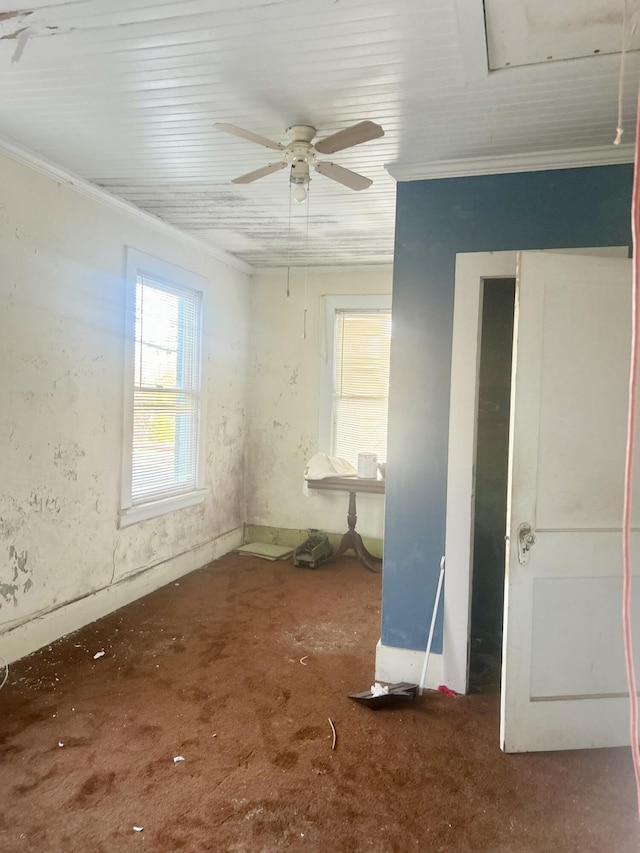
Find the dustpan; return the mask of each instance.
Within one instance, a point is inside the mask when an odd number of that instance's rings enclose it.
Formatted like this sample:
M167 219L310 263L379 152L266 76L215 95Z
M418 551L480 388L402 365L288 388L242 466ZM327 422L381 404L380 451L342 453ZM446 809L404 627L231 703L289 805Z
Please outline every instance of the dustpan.
M392 685L388 685L388 693L380 695L374 695L369 691L353 694L348 697L374 710L391 705L413 700L418 691L418 685L406 682L402 682Z

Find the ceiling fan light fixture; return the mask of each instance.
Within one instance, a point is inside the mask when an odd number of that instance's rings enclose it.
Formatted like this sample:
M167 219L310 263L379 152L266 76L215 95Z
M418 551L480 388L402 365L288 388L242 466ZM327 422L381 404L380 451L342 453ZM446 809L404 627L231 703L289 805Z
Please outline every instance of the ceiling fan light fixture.
M293 185L293 197L296 202L301 203L307 199L308 195L308 188L310 179L309 164L307 157L308 152L304 152L304 156L298 156L293 159L291 163L290 178L290 184Z
M307 189L303 181L295 181L294 184L293 197L296 202L301 203L307 199L308 195Z

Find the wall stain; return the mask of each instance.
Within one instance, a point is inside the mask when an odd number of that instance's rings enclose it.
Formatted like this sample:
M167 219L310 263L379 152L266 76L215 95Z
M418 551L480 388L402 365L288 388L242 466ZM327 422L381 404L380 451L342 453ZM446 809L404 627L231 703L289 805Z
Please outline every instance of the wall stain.
M51 513L56 515L60 513L60 504L57 498L48 497L45 502L45 509Z
M0 506L3 506L3 511L0 517L0 539L10 540L24 527L28 519L28 514L22 506L11 496L4 496L0 502Z
M18 553L14 545L11 545L9 551L9 559L14 561L13 572L14 572L12 580L16 581L20 572L27 572L26 566L28 557L28 553L26 550Z
M22 583L22 594L27 593L33 585L32 580L30 576L32 569L27 567L28 557L28 553L26 550L18 552L14 545L11 545L9 549L10 570L12 571L11 583L0 583L0 597L4 599L4 603L13 602L14 607L18 606L17 596ZM26 579L21 580L20 575L27 575ZM3 605L0 601L0 610Z
M17 606L17 599L16 594L18 590L18 584L0 584L0 595L8 605L10 598L13 602L14 606ZM2 603L0 603L0 609L2 609Z
M61 469L63 476L71 481L77 481L77 460L85 456L85 452L75 441L68 441L66 445L60 444L54 452L54 464Z
M46 511L53 515L59 515L61 507L58 499L54 497L44 497L33 490L28 500L28 504L34 512L42 513Z

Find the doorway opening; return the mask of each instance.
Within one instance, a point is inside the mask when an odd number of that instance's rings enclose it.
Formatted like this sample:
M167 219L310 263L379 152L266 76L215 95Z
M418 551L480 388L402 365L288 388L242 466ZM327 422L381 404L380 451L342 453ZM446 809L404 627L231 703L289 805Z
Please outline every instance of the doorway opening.
M476 426L475 486L473 534L473 563L469 660L469 693L500 693L505 562L505 551L510 395L514 316L515 278L492 278L483 280L481 335Z

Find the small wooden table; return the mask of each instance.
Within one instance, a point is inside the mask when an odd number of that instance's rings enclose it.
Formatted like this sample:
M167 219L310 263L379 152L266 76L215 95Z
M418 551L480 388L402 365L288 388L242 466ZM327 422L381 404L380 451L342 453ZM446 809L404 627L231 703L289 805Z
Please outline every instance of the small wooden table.
M371 571L380 572L383 562L368 552L359 533L355 530L357 521L356 506L356 496L357 492L364 493L385 494L385 479L350 477L331 477L320 480L307 480L307 488L322 491L345 491L349 493L349 502L347 518L348 528L332 558L336 558L342 555L347 550L352 549L362 564Z

